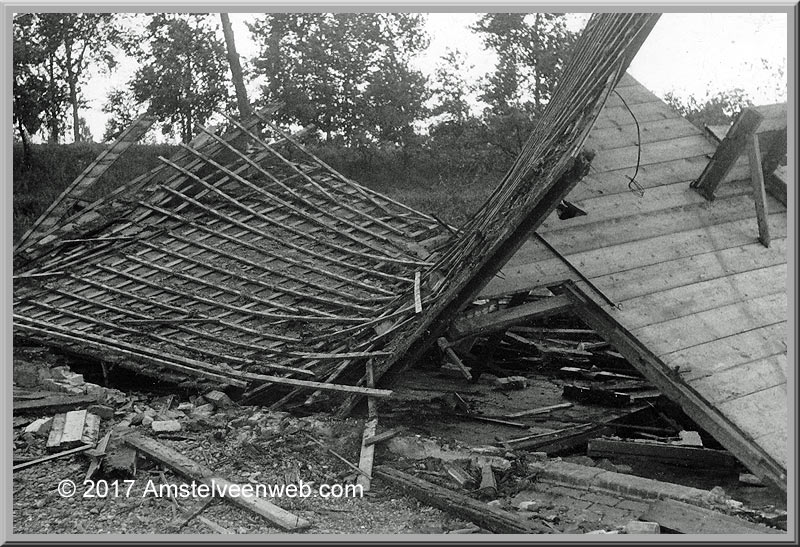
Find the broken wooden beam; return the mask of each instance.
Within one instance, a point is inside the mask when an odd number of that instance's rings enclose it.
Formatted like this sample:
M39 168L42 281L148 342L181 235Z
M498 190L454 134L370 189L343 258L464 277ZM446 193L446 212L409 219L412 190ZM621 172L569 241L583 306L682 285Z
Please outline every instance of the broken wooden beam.
M459 493L436 485L393 468L385 466L379 466L374 469L374 476L383 480L425 503L455 516L469 521L481 527L496 533L517 534L528 534L540 532L553 533L551 529L533 522L524 521L512 513L495 508Z
M478 495L483 498L488 499L496 499L497 495L497 485L493 469L489 463L485 463L480 467L481 471L481 482L478 489Z
M236 485L219 476L211 470L171 448L152 439L134 433L127 435L124 439L125 443L150 459L168 467L177 473L189 479L207 484L217 494L223 495L224 499L236 506L263 517L271 523L285 531L293 531L300 530L310 527L310 522L281 508L266 500L256 496L230 495L233 491L242 491L241 485Z
M735 457L727 451L644 441L629 441L613 439L594 439L589 441L587 455L601 457L630 456L667 462L677 465L688 466L726 467L733 468L738 464Z
M393 428L388 430L363 439L363 444L366 446L377 444L388 440L394 437L400 433L403 429L398 427L399 428Z
M449 362L455 366L467 380L472 380L472 375L468 368L464 364L452 348L450 342L444 337L440 337L437 342L440 349L449 360Z
M373 418L368 421L364 427L360 457L359 462L359 468L363 473L357 477L357 484L363 488L363 491L369 491L371 486L371 477L374 458L374 444L367 444L366 440L374 436L376 431L378 422L377 418Z
M766 192L758 134L752 134L749 138L747 150L749 162L749 166L759 234L759 241L766 247L770 247L770 237L768 220L767 218L769 213L766 200Z
M684 534L780 534L785 532L762 525L754 523L716 511L670 499L653 502L641 518L648 521L656 522L663 528Z
M75 410L62 414L58 414L54 418L45 448L50 451L55 451L61 448L71 448L85 444L93 445L97 443L98 438L100 421L99 417L84 410Z
M68 395L59 395L55 396L30 400L14 401L13 410L13 414L39 413L44 414L64 412L89 406L97 403L97 398L93 396L83 395L72 396Z
M451 329L451 336L453 340L460 340L468 337L485 335L504 330L511 326L519 324L532 319L545 317L569 310L572 304L567 296L552 296L532 302L486 314L468 318L461 317L454 320Z
M76 454L87 451L93 448L92 445L85 445L45 456L24 462L13 466L13 471L17 471L42 463L67 456Z
M570 408L574 405L571 403L562 403L558 404L526 410L505 415L506 418L517 418L525 416L531 416L549 413L554 410Z
M713 156L698 179L690 185L708 200L713 200L715 190L732 169L736 161L746 149L751 135L755 133L764 116L752 108L745 108L738 116Z

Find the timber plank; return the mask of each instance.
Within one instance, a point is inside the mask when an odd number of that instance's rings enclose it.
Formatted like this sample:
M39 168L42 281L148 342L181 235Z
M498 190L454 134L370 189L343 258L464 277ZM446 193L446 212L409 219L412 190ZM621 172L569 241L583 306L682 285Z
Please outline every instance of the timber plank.
M576 205L587 213L583 216L578 216L565 220L559 219L557 215L550 215L538 230L543 233L552 230L589 224L617 218L626 219L638 214L648 214L669 208L685 206L689 204L705 204L706 200L686 184L677 183L652 188L648 190L645 197L640 198L629 192L594 197L580 201L575 201ZM731 182L721 187L717 193L718 199L739 196L748 195L752 190L752 186L749 180Z
M187 478L211 485L216 482L216 494L222 493L225 499L234 505L263 517L273 524L284 530L291 531L309 528L311 523L277 506L262 498L255 496L237 495L229 488L236 485L219 476L211 470L171 448L152 439L133 433L124 437L125 443L155 461L167 466L177 473Z
M732 421L750 436L756 438L775 431L785 431L787 426L787 385L784 383L723 402L715 406L721 411L731 417ZM782 460L785 461L785 453ZM778 457L777 453L772 455Z
M662 461L684 466L727 467L731 468L736 466L736 459L732 454L726 451L650 442L629 441L614 439L595 438L588 441L587 455L591 457L606 457L625 456Z
M666 105L664 102L659 100L650 102L630 105L630 110L632 111L639 123L656 120L660 120L679 117L679 114ZM604 108L599 115L594 127L600 129L628 125L635 125L635 121L628 109L623 106L613 106L608 108Z
M618 314L619 320L625 324L626 328L633 329L691 315L762 296L779 293L786 293L787 265L783 263L682 286L626 300L622 303L622 309Z
M649 273L660 275L660 268L666 268L668 262L678 260L690 260L708 253L721 252L739 247L754 246L765 254L765 265L778 260L772 249L766 249L758 243L752 220L746 219L659 237L566 255L567 259L595 282L602 291L614 285L622 287L625 279L625 273L636 278L635 270L639 268L649 268ZM482 294L486 297L511 293L557 282L566 279L575 279L576 275L564 262L555 257L536 240L529 238L505 268L490 281ZM770 215L771 233L775 237L786 238L786 214L781 212ZM642 283L643 290L647 290L647 283L651 282L657 286L662 282L659 278L644 276L631 286L624 284L624 291L637 291L637 283ZM683 275L702 276L704 271L685 271ZM776 251L786 244L776 242ZM714 261L707 257L705 261Z
M570 309L572 305L571 300L564 296L553 296L532 302L486 314L468 318L456 318L451 325L453 342L466 337L482 335L503 330L512 325L517 324L536 317L544 317Z
M502 276L495 276L483 289L479 297L485 299L495 298L504 295L532 290L539 287L551 285L566 279L577 279L577 275L561 260L557 258L549 258L537 263L509 267L502 270Z
M627 242L623 244L566 255L570 262L591 278L612 273L673 260L679 258L737 246L758 241L751 218L699 228L691 229L646 239ZM785 237L787 232L786 212L770 214L770 230L777 237Z
M46 414L48 413L63 412L74 409L91 405L97 403L97 398L93 396L79 395L80 396L56 395L55 396L32 400L20 401L14 401L13 410L13 414L38 413Z
M662 527L684 534L743 534L747 535L758 534L781 534L786 532L749 522L734 516L726 515L720 512L690 504L669 499L655 501L640 518L645 521L656 522Z
M754 440L768 453L772 455L785 466L787 458L788 436L788 427L765 433Z
M611 92L604 107L611 107L622 106L623 104L620 95L628 105L650 102L657 100L661 100L655 94L637 82L630 85L618 86L615 90L616 93Z
M444 511L474 523L481 527L496 533L530 534L538 531L551 532L551 530L532 521L523 520L513 513L501 510L454 491L439 486L387 466L379 466L374 469L374 476L400 489L423 502Z
M700 154L714 154L715 147L701 134L689 134L691 135L645 143L641 147L641 165L666 162ZM592 162L592 166L599 171L604 171L629 168L634 168L637 162L639 147L635 144L630 146L612 149L608 149L598 152Z
M596 159L605 155L608 151L623 147L636 146L638 142L636 129L635 125L627 126L593 129L588 137L586 146L597 151ZM702 135L698 128L682 118L673 118L675 119L659 120L640 123L640 137L643 145L660 141L693 135Z
M765 249L761 244L755 243L688 256L592 278L593 283L600 289L613 295L616 300L622 302L626 300L691 284L769 266L786 263L786 238L773 240L770 249Z
M765 326L719 339L678 351L662 355L661 359L671 368L680 370L684 381L689 382L696 378L714 374L716 371L761 359L787 351L786 339L787 327L787 321Z
M688 382L695 389L713 404L718 404L754 393L778 386L787 382L786 374L787 358L786 354L778 354L759 360L740 364Z
M763 326L786 320L788 309L787 294L784 292L761 297L698 313L694 315L671 320L632 330L632 334L638 338L652 351L659 355L672 352Z
M736 196L729 198L716 200L712 203L695 203L632 216L627 218L613 219L583 225L544 232L549 242L564 255L568 255L599 248L604 248L632 241L643 240L736 220L747 218L754 218L755 214L751 198L747 196ZM770 210L780 210L781 206L774 198L768 197ZM750 229L754 231L755 227L753 222Z

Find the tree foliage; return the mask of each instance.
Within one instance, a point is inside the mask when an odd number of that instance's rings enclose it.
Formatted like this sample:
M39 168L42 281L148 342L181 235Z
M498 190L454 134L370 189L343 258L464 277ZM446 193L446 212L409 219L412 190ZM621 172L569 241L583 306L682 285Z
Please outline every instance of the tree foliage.
M358 13L277 13L266 15L248 27L261 50L253 63L267 81L262 88L262 102L281 101L285 106L281 113L283 122L315 126L326 134L326 139L340 138L349 144L360 144L382 140L406 145L414 134L413 123L425 116L424 103L427 97L426 78L410 66L410 60L427 45L427 38L422 29L422 15L414 14Z
M682 98L669 91L664 98L666 102L692 123L701 129L706 125L724 125L732 123L737 114L744 108L753 105L752 101L744 90L737 88L730 90L717 92L713 94L707 93L704 97L699 99L693 95Z
M541 113L553 94L559 76L568 59L577 35L568 29L565 15L550 13L489 13L484 15L470 28L481 36L484 46L496 52L497 61L494 71L488 74L481 86L481 99L488 104L484 117L485 138L497 149L508 157L516 157L534 127L534 119Z
M496 113L506 113L514 107L537 116L552 96L557 79L565 65L577 36L567 28L565 15L552 13L489 13L482 16L471 28L480 35L485 46L497 53L498 61L494 71L489 75L483 87L483 98Z
M152 15L141 38L148 46L131 51L138 59L140 66L129 84L132 95L126 96L122 90L111 96L106 108L116 116L111 126L123 126L135 117L135 113L129 111L125 120L124 107L136 102L147 104L151 113L161 122L164 135L177 132L183 142L187 142L192 138L195 124L204 124L219 106L227 104L228 94L226 83L225 47L217 32L216 18L206 14L176 14L162 13Z
M41 72L40 68L45 59L45 54L33 30L33 14L23 14L14 16L13 25L13 113L12 120L18 131L23 144L23 163L28 164L30 160L29 138L38 132L44 122L46 108L47 82Z

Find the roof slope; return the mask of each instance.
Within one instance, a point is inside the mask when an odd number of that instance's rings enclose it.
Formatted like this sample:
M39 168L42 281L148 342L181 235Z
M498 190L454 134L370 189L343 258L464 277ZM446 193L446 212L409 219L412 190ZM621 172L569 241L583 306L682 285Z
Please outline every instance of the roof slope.
M583 282L567 264L532 237L481 294L487 297L571 279L604 310L615 324L645 346L657 358L641 372L684 405L684 410L761 475L784 483L787 460L787 221L785 205L768 195L769 224L773 239L769 249L759 243L757 221L746 159L742 158L718 190L712 203L690 188L715 151L715 144L627 74L616 88L620 96L609 99L586 143L598 150L589 174L571 193L569 199L588 214L564 220L552 214L538 232L596 287ZM642 143L641 163L635 180L645 191L641 197L628 187L637 165L637 125L620 98L628 104L639 123Z

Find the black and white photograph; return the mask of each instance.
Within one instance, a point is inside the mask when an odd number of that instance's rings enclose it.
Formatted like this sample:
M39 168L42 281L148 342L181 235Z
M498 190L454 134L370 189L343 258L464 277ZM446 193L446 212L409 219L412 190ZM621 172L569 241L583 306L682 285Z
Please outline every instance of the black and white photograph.
M80 6L3 2L6 109L8 300L8 451L6 541L244 540L273 541L493 541L577 541L672 540L796 542L795 351L796 4L728 8L580 7L436 5L414 6L281 5Z

